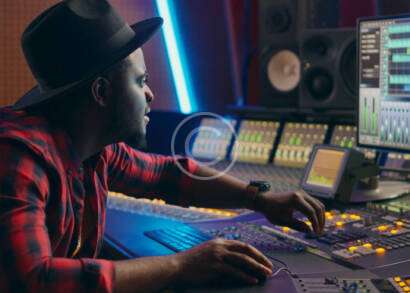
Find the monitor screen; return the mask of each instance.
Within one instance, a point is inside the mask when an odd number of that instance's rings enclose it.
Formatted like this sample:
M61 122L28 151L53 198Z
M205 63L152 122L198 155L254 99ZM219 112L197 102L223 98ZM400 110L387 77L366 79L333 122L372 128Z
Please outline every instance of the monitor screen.
M306 179L306 183L310 185L317 186L325 188L334 189L340 175L341 168L345 154L345 152L336 150L328 149L318 149L314 156L313 161Z
M360 146L375 147L390 150L409 152L410 148L410 22L410 16L400 16L400 17L361 19L358 23L358 55L359 85L358 142Z

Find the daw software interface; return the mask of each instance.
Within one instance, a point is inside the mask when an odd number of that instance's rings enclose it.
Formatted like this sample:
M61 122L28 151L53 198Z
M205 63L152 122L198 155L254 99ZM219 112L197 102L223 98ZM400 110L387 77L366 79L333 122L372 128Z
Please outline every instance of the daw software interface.
M410 22L410 15L408 17L361 20L358 27L359 57L359 125L358 140L359 144L372 147L405 151L410 151Z

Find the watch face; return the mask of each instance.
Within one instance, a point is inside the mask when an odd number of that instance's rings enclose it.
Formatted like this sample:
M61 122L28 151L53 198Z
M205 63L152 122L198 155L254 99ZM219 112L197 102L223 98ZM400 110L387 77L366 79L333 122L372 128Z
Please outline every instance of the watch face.
M257 187L260 192L265 192L270 190L271 186L269 182L263 181L252 181L251 180L250 185L253 186Z

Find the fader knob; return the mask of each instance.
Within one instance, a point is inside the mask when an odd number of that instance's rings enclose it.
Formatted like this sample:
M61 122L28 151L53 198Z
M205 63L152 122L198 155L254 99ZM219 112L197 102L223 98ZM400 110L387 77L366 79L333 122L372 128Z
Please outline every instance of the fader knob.
M373 217L370 215L364 215L362 219L364 227L365 226L369 226L373 225Z

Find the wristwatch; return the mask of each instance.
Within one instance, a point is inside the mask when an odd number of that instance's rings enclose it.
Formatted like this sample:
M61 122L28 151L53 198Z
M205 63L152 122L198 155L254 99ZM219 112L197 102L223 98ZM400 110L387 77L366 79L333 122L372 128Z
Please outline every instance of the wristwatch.
M271 188L271 186L269 182L265 181L250 181L250 182L246 188L249 195L248 195L251 200L251 205L255 211L256 208L258 195L261 193L269 191Z

